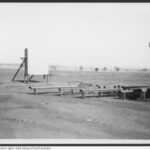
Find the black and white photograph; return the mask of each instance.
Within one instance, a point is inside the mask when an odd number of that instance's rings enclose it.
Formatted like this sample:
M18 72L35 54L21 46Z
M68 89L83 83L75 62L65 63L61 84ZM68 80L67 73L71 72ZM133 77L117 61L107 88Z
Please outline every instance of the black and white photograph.
M0 143L18 142L37 143L82 143L86 144L101 143L150 143L150 3L62 3L0 3Z

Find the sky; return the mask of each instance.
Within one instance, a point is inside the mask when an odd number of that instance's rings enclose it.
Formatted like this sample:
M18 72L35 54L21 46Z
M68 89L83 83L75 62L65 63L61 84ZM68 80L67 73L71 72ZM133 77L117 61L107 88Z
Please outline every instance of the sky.
M149 45L150 39L150 3L0 3L0 63L21 63L20 57L24 57L24 49L28 47L29 55L29 67L31 72L44 72L48 65L87 66L95 66L100 67L104 66L111 67L117 66L122 67L131 67L141 68L150 67L150 49Z

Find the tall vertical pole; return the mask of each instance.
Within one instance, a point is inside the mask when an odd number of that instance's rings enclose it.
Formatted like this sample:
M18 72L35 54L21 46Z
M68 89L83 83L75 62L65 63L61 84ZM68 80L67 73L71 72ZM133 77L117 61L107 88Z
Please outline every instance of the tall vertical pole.
M28 49L26 47L25 52L25 59L24 57L25 61L25 65L24 76L24 82L27 82L27 84L29 80L28 77Z

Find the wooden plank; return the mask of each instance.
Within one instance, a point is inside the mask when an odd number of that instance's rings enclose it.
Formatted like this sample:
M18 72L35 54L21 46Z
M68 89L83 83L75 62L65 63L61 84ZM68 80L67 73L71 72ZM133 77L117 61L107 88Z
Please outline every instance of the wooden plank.
M81 89L82 91L87 92L118 92L120 90L116 89Z
M36 95L37 93L37 89L58 89L60 97L63 93L64 89L68 89L66 88L70 89L71 87L71 93L73 93L73 89L79 88L76 86L40 86L36 87L35 85L35 87L29 86L29 88L34 90L34 94Z
M115 92L119 92L119 90L117 89L80 89L80 93L82 94L82 98L84 98L86 93L89 94L94 93L98 93L98 96L101 96L101 94L106 93L112 93L113 94Z
M122 92L120 93L132 93L133 91L133 89L127 90L129 89L124 90L124 89L119 90Z
M31 75L29 79L30 82L31 80L34 76L35 75Z
M121 88L126 89L139 89L146 88L150 88L150 86L121 86Z
M14 80L22 67L23 67L24 61L24 59L19 68L12 79L13 82Z
M77 86L29 86L30 89L49 89L62 88L77 88Z

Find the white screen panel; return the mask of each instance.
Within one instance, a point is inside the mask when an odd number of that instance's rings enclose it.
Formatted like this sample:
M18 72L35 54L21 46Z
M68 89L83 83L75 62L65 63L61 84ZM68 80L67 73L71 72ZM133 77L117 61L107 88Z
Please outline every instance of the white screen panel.
M28 49L28 66L29 66L28 68L29 74L34 75L44 75L48 74L48 66L49 62L48 53L46 57L45 53L46 55L46 51L45 51L41 49L35 48L37 49L33 48L35 49Z
M29 55L30 53L29 57L28 66L29 66L28 69L29 74L34 75L44 75L48 74L48 63L45 57L45 60L43 56L42 58L42 54L40 57L36 57L38 56L33 53L34 52L29 51Z

